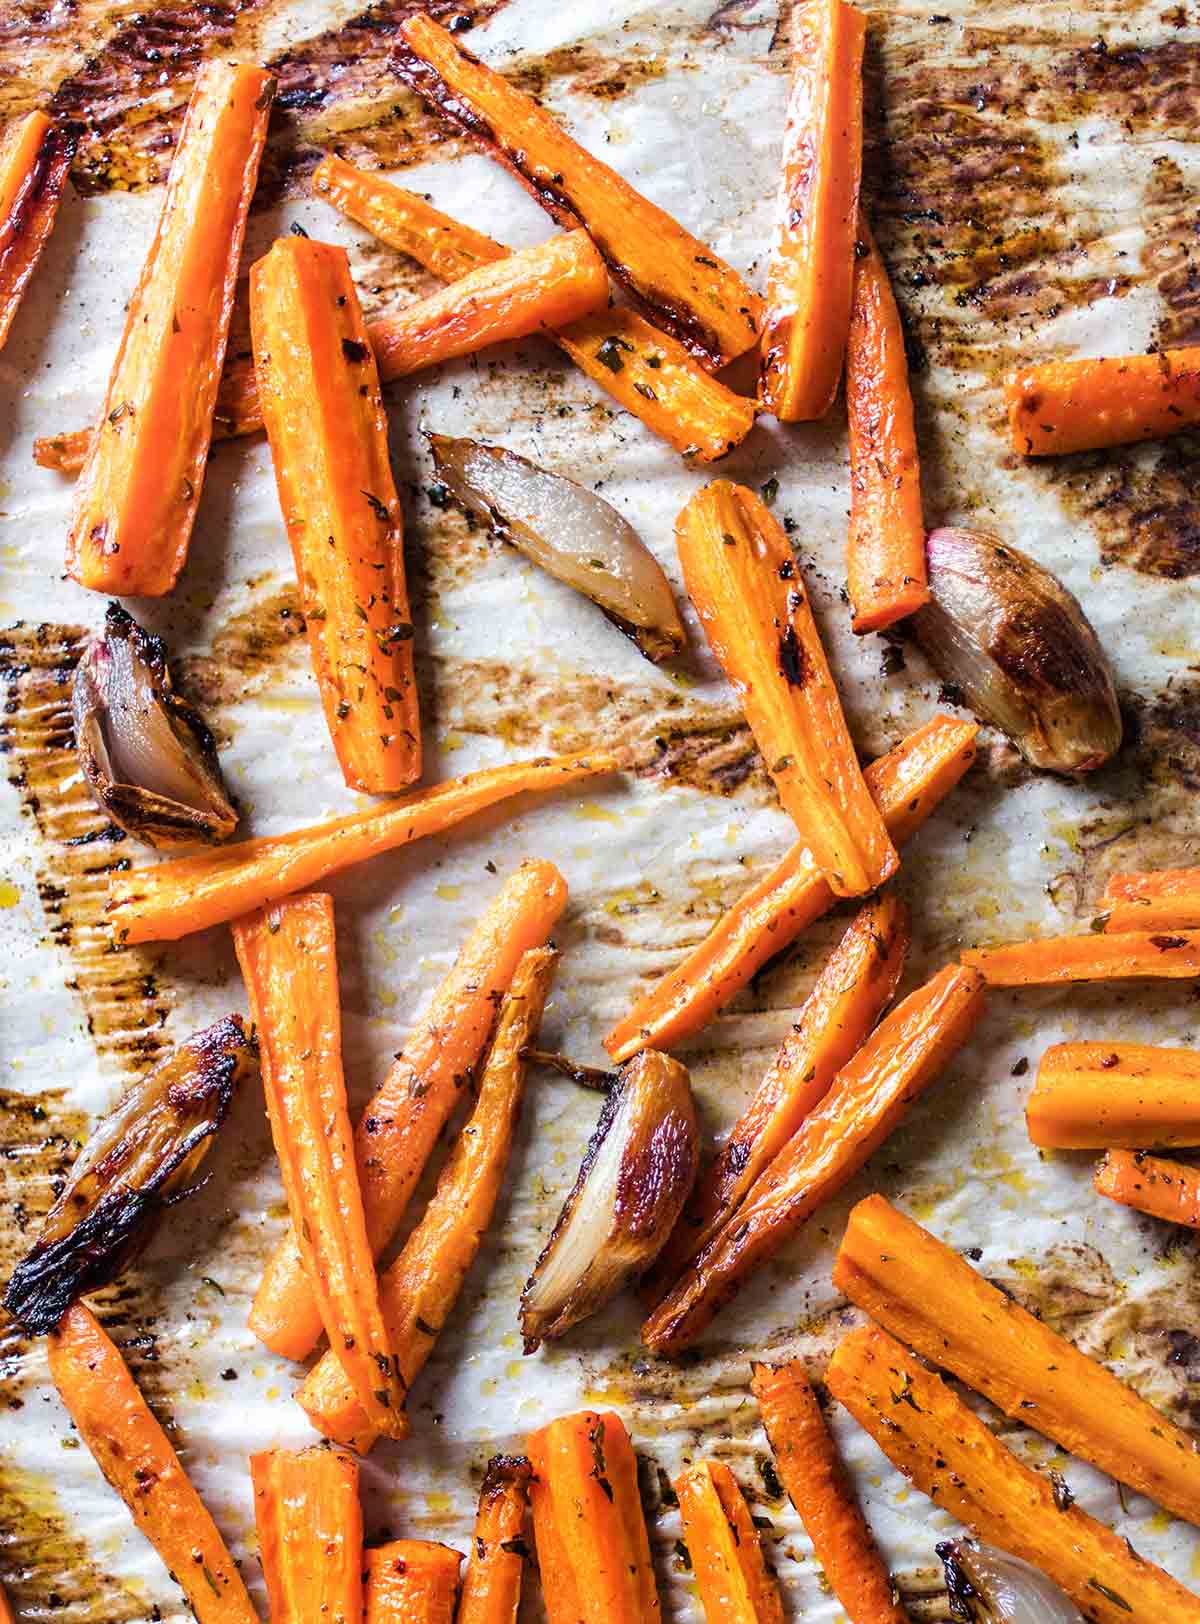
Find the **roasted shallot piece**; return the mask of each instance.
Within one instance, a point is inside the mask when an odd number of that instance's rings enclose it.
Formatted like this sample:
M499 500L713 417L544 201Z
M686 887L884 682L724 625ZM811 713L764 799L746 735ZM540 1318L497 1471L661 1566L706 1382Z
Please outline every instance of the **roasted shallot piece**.
M1052 1581L1025 1561L974 1541L963 1539L939 1543L935 1549L944 1567L953 1616L977 1624L1082 1624L1081 1615Z

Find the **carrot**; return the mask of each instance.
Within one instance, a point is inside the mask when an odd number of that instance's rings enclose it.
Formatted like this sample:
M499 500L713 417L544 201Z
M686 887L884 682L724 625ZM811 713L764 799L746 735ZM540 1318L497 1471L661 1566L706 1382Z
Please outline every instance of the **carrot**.
M542 1577L543 1599L550 1624L656 1624L661 1617L644 1516L638 1492L636 1459L622 1420L615 1414L587 1411L560 1417L528 1438L527 1451L535 1475L533 1482L534 1531Z
M1099 1194L1154 1217L1200 1229L1200 1169L1171 1160L1149 1156L1141 1152L1114 1150L1109 1152L1094 1174L1093 1185Z
M852 1624L907 1624L906 1615L896 1600L892 1582L845 1474L812 1387L799 1361L776 1367L754 1363L750 1385L757 1399L779 1474L810 1539L828 1583Z
M1026 1119L1031 1142L1045 1148L1086 1149L1200 1146L1200 1056L1191 1051L1137 1044L1088 1042L1053 1045L1042 1056L1035 1088L1026 1106Z
M684 1539L708 1624L783 1624L784 1616L778 1587L766 1567L759 1536L739 1486L728 1467L718 1461L703 1461L680 1475L674 1485L679 1504Z
M852 1333L839 1344L827 1373L828 1388L872 1437L890 1460L940 1508L971 1527L982 1539L1037 1566L1067 1594L1085 1618L1099 1624L1195 1624L1200 1618L1200 1601L1115 1534L1070 1503L1059 1486L1021 1462L947 1386L883 1331L872 1327Z
M1200 935L1139 931L1021 941L997 947L965 951L961 956L962 963L978 969L990 985L1011 986L1133 978L1185 978L1200 975Z
M483 914L424 1015L415 1024L400 1055L361 1116L354 1138L370 1246L377 1256L394 1234L428 1157L471 1076L491 1032L497 1007L513 980L523 953L544 943L566 903L566 883L551 863L527 860L513 873ZM320 1335L321 1320L294 1236L289 1234L269 1260L251 1312L250 1327L271 1350L296 1360L305 1359Z
M272 1450L250 1456L260 1554L268 1594L271 1624L360 1624L363 1610L362 1557L362 1519L358 1491L358 1466L349 1456L315 1446L301 1451Z
M510 1152L524 1087L524 1051L535 1042L557 955L550 946L527 950L517 965L500 1008L496 1032L472 1116L463 1129L423 1217L380 1282L380 1294L390 1347L406 1394L410 1391L455 1303L492 1215ZM366 1454L379 1436L378 1422L366 1412L333 1350L323 1356L306 1380L297 1398L314 1426L326 1436Z
M1059 360L1014 371L1004 382L1013 449L1028 458L1075 452L1163 437L1200 423L1200 346L1165 350L1157 353L1079 360Z
M443 1544L402 1540L366 1552L364 1624L453 1624L461 1559L459 1552Z
M155 237L130 304L102 410L78 483L67 547L67 573L88 589L126 596L160 596L170 591L184 564L205 473L247 216L254 189L274 90L273 76L258 67L209 61L201 66L186 113Z
M379 377L344 249L293 237L277 242L251 273L250 314L260 399L271 448L280 501L296 567L313 661L328 726L348 787L378 794L399 790L421 777L421 739L412 651L412 628L404 571L401 511L391 470Z
M200 1624L259 1624L237 1567L166 1436L136 1386L120 1353L87 1307L78 1302L71 1306L48 1341L50 1373L62 1400L106 1480L123 1499L135 1521L182 1588Z
M52 230L79 139L79 127L70 123L57 123L42 112L34 110L7 129L0 152L0 348L5 343L24 292Z
M452 35L426 15L415 15L400 25L404 43L392 61L397 74L450 122L481 140L486 150L512 172L562 227L585 226L617 279L624 284L658 325L678 338L704 365L716 371L755 344L762 303L737 273L609 167L586 151L533 99L459 47Z
M548 336L600 387L678 451L708 463L722 457L743 440L755 421L756 402L732 392L702 369L683 346L627 307L616 306L579 319ZM446 281L454 281L479 264L501 259L512 250L435 209L424 199L330 155L319 164L313 178L313 190L385 242Z
M873 1195L853 1208L834 1269L834 1286L893 1334L983 1394L1011 1418L1035 1428L1061 1446L1191 1522L1200 1522L1200 1454L1194 1441L1102 1365L1086 1356L975 1271L959 1254L891 1206L882 1196Z
M793 817L835 895L857 895L877 887L896 869L898 859L880 813L864 781L803 584L784 533L761 501L747 488L716 480L692 498L677 519L676 538L685 584L716 657L736 690L785 810Z
M317 884L338 871L431 834L443 832L476 813L519 794L558 788L580 779L615 771L616 757L603 755L543 758L491 768L408 795L382 808L346 815L282 835L229 844L218 850L112 876L107 914L117 943L172 940L232 919Z
M0 1587L0 1624L17 1624L8 1598L2 1587Z
M642 1340L657 1353L676 1353L691 1344L717 1313L735 1295L744 1279L780 1250L818 1208L834 1196L861 1169L968 1038L983 1012L984 994L981 976L970 970L950 964L898 1005L839 1073L826 1096L753 1185L742 1202L642 1327Z
M1200 869L1188 868L1116 874L1109 878L1103 898L1100 919L1106 930L1116 933L1132 930L1167 930L1200 927Z
M455 1624L515 1624L520 1601L526 1548L523 1540L531 1465L525 1457L496 1456L489 1461L483 1481L468 1566Z
M802 841L793 846L782 861L721 916L706 938L635 1003L602 1041L613 1059L621 1063L645 1046L671 1049L693 1035L718 1014L771 958L788 946L805 927L830 910L836 900ZM901 845L915 833L974 762L977 725L938 714L865 770L864 778L894 843Z
M406 1435L404 1380L384 1323L353 1147L342 1066L340 1005L332 899L317 893L293 897L234 922L233 939L260 1045L264 1090L290 1216L308 1282L334 1357L371 1425L397 1438Z
M768 269L767 310L762 332L762 376L760 390L763 407L783 421L811 420L823 416L833 402L845 354L850 319L862 157L862 66L866 17L843 0L808 0L792 15L792 86L787 115L778 230Z

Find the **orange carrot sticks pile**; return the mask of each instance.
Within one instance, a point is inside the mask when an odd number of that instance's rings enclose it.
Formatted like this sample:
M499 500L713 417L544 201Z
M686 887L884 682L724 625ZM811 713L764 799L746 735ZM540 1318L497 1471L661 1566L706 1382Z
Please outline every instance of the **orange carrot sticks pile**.
M708 1624L783 1624L784 1616L778 1587L766 1567L759 1536L739 1486L728 1467L715 1460L705 1460L679 1475L674 1485L679 1504L684 1539Z
M362 1517L359 1502L357 1465L349 1456L322 1448L309 1448L299 1452L274 1450L250 1456L260 1557L269 1598L271 1624L360 1624L363 1611Z
M1115 934L1130 931L1168 931L1200 927L1200 869L1186 868L1115 874L1109 878L1101 904L1103 911L1101 917L1107 931Z
M1040 1063L1036 1084L1025 1108L1031 1142L1046 1148L1087 1149L1200 1146L1200 1053L1138 1044L1085 1042L1054 1045L1046 1051Z
M1035 457L1083 451L1166 436L1200 423L1200 346L1152 353L1095 359L1055 361L1018 370L1006 379L1005 392L1013 448L1022 455Z
M1095 1190L1103 1196L1157 1218L1200 1229L1200 1169L1171 1160L1123 1150L1112 1150L1096 1170L1093 1181Z
M531 1466L526 1457L495 1456L489 1462L484 1475L466 1575L455 1624L515 1624L520 1602L526 1553L523 1537L528 1501Z
M429 1542L402 1540L366 1552L364 1624L454 1624L461 1554L446 1545Z
M990 985L1013 986L1118 979L1159 978L1187 978L1200 975L1200 933L1130 931L1118 933L1094 933L1087 936L1040 939L963 952L962 962L979 970Z
M55 122L41 111L30 112L5 131L0 150L0 348L5 344L23 294L53 228L63 190L78 144L78 127Z

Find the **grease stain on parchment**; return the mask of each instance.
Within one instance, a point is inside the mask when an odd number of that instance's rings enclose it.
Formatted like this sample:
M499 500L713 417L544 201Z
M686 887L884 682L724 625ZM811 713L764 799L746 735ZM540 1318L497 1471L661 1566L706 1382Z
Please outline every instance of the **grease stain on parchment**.
M156 1607L151 1615L146 1601L106 1573L73 1526L73 1519L63 1510L51 1485L43 1478L4 1459L0 1459L0 1497L4 1510L0 1522L0 1579L21 1619L55 1618L65 1624L144 1624L148 1616L161 1616Z

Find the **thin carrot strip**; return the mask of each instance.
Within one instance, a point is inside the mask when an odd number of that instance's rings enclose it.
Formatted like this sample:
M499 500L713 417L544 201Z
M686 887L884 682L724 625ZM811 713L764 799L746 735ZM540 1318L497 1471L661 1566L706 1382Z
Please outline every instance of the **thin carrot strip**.
M364 1624L454 1624L461 1555L457 1550L439 1543L402 1540L366 1552Z
M833 402L843 365L850 319L862 157L862 66L866 17L843 0L809 0L794 11L792 22L792 88L788 107L778 231L768 270L767 312L761 339L763 366L760 392L764 408L785 422L821 418Z
M160 596L170 591L184 564L203 483L248 211L255 186L274 88L273 76L258 67L209 61L201 66L183 124L156 234L131 302L99 421L79 479L67 547L67 572L88 589L127 596Z
M880 813L865 784L807 596L786 537L763 503L747 488L717 480L693 497L676 520L676 540L686 586L713 651L738 695L785 810L792 816L835 895L859 895L883 883L899 862Z
M749 349L756 340L762 303L736 272L610 168L586 151L533 99L459 47L452 35L423 13L405 20L400 31L405 43L392 62L398 75L451 123L482 140L486 150L512 172L562 227L585 226L604 256L612 273L643 305L656 324L673 334L705 365L716 370Z
M250 1456L260 1554L273 1624L360 1624L363 1612L362 1555L362 1517L359 1500L357 1463L344 1454L316 1447L298 1451L272 1450Z
M488 769L405 796L380 809L350 814L282 835L229 844L218 850L112 876L107 915L117 943L173 940L232 919L313 886L342 869L453 826L480 811L519 794L557 789L578 780L616 771L616 757L600 754L587 757L542 758Z
M16 1624L10 1601L4 1590L0 1586L0 1624Z
M990 985L1011 986L1120 979L1185 978L1200 975L1200 934L1130 931L1118 933L1096 933L1086 936L1037 939L963 952L960 962L978 969Z
M407 1395L453 1308L492 1216L509 1155L524 1088L524 1051L535 1042L557 955L551 947L538 947L528 950L518 963L500 1008L495 1037L480 1083L476 1107L458 1139L424 1215L397 1258L380 1279L380 1295L391 1351ZM379 1436L378 1424L366 1412L332 1348L309 1374L297 1397L313 1425L326 1436L366 1454Z
M983 978L970 969L949 965L895 1008L838 1075L828 1093L791 1140L756 1181L741 1204L642 1327L642 1340L656 1352L675 1353L691 1344L752 1272L777 1253L819 1207L834 1196L865 1164L967 1040L984 1010Z
M1045 1148L1084 1149L1200 1146L1200 1053L1139 1044L1083 1042L1053 1045L1042 1056L1035 1087L1026 1105L1026 1119L1031 1142Z
M1110 877L1103 897L1101 919L1106 930L1115 934L1131 930L1170 930L1200 927L1200 868L1188 868L1117 874Z
M491 1032L499 1004L510 987L524 952L543 945L566 903L566 884L551 863L527 860L512 874L483 914L424 1015L414 1025L399 1057L366 1107L354 1134L370 1247L377 1256L394 1234L429 1155L472 1075ZM321 1320L293 1234L288 1235L269 1260L251 1312L250 1327L271 1350L297 1360L305 1358L320 1336Z
M759 1536L739 1486L728 1467L718 1461L703 1461L681 1474L674 1485L679 1504L684 1539L708 1624L783 1624L784 1616L778 1588L767 1570Z
M1198 1624L1200 1601L1109 1529L1064 1500L1050 1480L1018 1460L950 1389L885 1332L871 1327L851 1334L840 1342L826 1375L829 1389L902 1472L941 1509L973 1528L982 1539L1033 1564L1047 1574L1094 1624Z
M1200 1228L1200 1169L1171 1160L1123 1150L1111 1150L1094 1173L1093 1184L1098 1193L1112 1200L1168 1222Z
M1063 454L1164 437L1200 423L1200 345L1152 353L1094 359L1055 361L1017 370L1005 380L1005 394L1013 449L1029 458Z
M455 1624L515 1624L520 1602L526 1552L523 1536L525 1526L531 1465L525 1457L494 1456L488 1464L483 1481L468 1565Z
M0 348L5 343L22 297L53 228L65 183L78 146L79 127L54 121L44 113L35 110L6 130L0 157Z
M906 1615L895 1599L893 1584L848 1481L814 1392L801 1364L793 1362L777 1367L759 1363L752 1366L751 1388L760 1405L764 1424L781 1479L813 1545L814 1552L828 1582L852 1624L908 1624Z
M146 1404L117 1348L85 1305L74 1303L48 1340L50 1373L62 1400L106 1480L123 1499L134 1520L182 1588L200 1624L259 1624L238 1569L161 1427Z
M259 392L326 722L348 787L379 794L398 791L421 777L421 739L412 651L413 635L403 561L402 517L391 468L378 372L344 249L292 236L276 243L251 273L250 315Z

